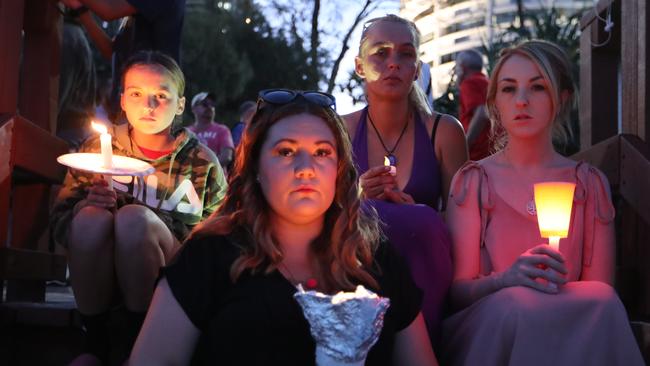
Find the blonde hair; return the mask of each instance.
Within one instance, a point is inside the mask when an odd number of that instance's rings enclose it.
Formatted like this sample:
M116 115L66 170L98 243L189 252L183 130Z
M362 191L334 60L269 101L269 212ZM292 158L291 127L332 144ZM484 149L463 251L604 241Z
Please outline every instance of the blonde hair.
M556 44L541 40L531 40L501 51L499 60L495 66L489 81L486 102L489 117L492 123L492 130L494 137L494 150L501 150L507 143L507 135L502 127L495 101L499 74L505 62L513 55L520 55L529 59L537 66L548 85L553 107L553 139L560 143L566 143L571 132L566 126L576 99L576 88L571 73L571 64L565 52ZM563 97L563 92L568 92L568 97Z
M381 22L390 22L405 25L411 34L416 51L416 54L419 58L419 51L421 35L415 24L411 21L393 14L387 14L387 15L369 20L364 25L359 46L358 57L363 57L362 47L367 41L368 32L377 24ZM422 113L428 116L432 116L432 111L428 103L426 95L416 80L413 80L408 97L410 104L414 106ZM418 68L418 71L421 67L421 64Z
M331 108L317 105L300 98L286 104L277 106L261 102L262 107L256 111L237 148L233 172L231 174L225 199L217 211L193 230L190 237L213 234L224 235L236 231L248 237L241 244L242 255L233 263L230 273L232 281L236 281L244 271L249 270L253 273L268 273L277 268L283 257L282 250L271 234L270 207L264 196L257 178L261 150L270 129L280 119L304 113L316 116L323 119L335 136L338 160L335 197L332 204L326 212L322 233L310 244L326 290L355 289L355 281L376 289L378 284L367 270L372 267L373 253L381 236L375 211L367 213L362 210L355 166L352 159L352 146L343 121Z

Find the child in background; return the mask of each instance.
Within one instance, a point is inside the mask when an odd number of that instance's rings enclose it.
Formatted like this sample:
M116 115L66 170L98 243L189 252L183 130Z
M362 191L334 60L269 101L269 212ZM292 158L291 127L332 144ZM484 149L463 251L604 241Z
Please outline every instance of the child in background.
M104 180L91 174L73 170L69 171L55 205L52 216L53 235L57 242L67 248L71 282L78 308L86 329L88 358L106 362L109 349L106 323L110 309L116 304L123 303L127 311L129 344L135 339L151 299L159 269L170 260L191 228L213 212L222 200L227 184L215 154L200 143L193 133L184 129L173 129L174 117L183 113L185 101L183 96L185 81L182 72L176 62L164 54L152 51L137 52L125 65L122 80L124 87L120 102L129 123L117 126L111 131L114 154L132 157L148 162L155 167L155 173L145 178L143 182L130 177L114 177L114 190L109 189ZM80 152L98 152L100 148L99 136L93 136L81 146Z

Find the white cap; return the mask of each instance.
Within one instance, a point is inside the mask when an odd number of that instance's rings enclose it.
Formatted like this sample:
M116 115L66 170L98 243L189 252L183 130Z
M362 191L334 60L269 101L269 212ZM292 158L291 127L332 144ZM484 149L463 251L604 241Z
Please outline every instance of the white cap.
M196 104L200 103L207 98L211 98L214 102L215 98L215 96L213 93L209 92L200 92L193 97L191 102L191 106L193 109Z

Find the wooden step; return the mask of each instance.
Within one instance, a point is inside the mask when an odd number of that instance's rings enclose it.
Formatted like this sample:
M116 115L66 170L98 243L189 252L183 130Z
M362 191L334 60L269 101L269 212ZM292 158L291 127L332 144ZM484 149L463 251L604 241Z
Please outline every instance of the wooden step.
M634 334L636 338L642 354L647 365L650 365L650 323L641 321L631 321L630 323Z

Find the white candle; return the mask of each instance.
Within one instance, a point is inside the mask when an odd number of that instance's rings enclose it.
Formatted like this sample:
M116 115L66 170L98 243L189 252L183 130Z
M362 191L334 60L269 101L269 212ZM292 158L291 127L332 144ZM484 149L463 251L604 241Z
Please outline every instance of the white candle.
M92 120L91 123L92 127L100 133L100 138L102 161L102 167L106 169L112 169L113 165L112 140L112 138L107 129L104 125L96 123ZM113 187L112 176L107 176L108 189L112 189Z
M385 156L384 159L384 166L390 166L389 174L393 176L396 176L396 167L391 165L389 160L388 157Z
M101 146L101 152L103 160L103 167L108 169L112 168L113 163L112 162L112 138L110 134L106 133L102 133L100 136Z
M96 123L93 121L91 121L91 125L96 131L100 132L101 152L103 162L102 167L109 169L113 168L112 155L112 138L107 129L104 125Z

